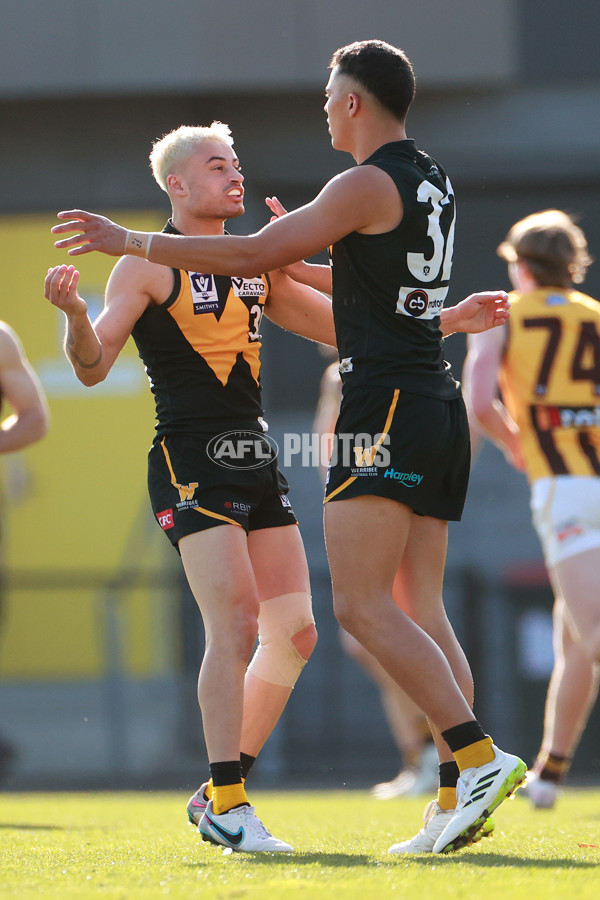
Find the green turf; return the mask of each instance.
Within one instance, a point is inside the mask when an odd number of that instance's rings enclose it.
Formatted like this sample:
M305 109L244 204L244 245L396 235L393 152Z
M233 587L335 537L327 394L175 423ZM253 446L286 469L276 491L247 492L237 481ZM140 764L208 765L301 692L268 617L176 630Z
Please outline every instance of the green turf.
M495 837L453 855L403 858L386 854L389 844L413 835L420 825L423 800L376 801L366 792L251 792L251 796L270 831L295 845L294 855L233 854L225 857L219 849L202 842L196 832L185 823L185 793L0 794L0 897L120 898L124 900L209 897L213 900L284 900L288 898L334 900L419 900L459 898L494 900L557 898L592 900L600 899L600 790L568 790L553 812L533 811L523 797L505 803L497 812Z

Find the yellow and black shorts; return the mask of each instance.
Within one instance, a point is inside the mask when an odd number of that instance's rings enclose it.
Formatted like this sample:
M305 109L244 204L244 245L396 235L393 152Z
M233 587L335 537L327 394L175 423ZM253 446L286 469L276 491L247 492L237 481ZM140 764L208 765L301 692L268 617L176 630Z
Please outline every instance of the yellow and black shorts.
M165 437L156 437L148 457L148 486L153 512L159 524L174 545L184 536L223 524L232 524L243 528L246 532L298 523L287 495L289 487L285 477L279 472L275 455L268 459L263 455L243 466L229 467L219 463L210 455L212 442L205 436L172 434Z
M444 400L390 388L356 386L343 397L335 432L336 438L327 480L325 503L365 495L386 497L405 504L418 514L446 520L460 520L466 496L470 467L470 441L466 410L462 397Z

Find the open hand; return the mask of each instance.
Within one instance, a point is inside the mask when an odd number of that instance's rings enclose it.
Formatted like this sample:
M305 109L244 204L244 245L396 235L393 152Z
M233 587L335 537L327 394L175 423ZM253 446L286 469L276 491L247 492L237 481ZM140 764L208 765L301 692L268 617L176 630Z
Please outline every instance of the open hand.
M61 211L57 214L58 218L70 220L53 227L51 230L53 234L65 234L76 231L76 235L56 241L55 246L60 249L68 249L69 255L74 256L96 251L112 256L120 256L124 254L127 236L127 230L105 217L82 210Z
M473 334L483 332L506 323L510 317L510 303L507 293L502 291L488 292L474 293L456 305L456 312L460 314L461 327L454 329Z

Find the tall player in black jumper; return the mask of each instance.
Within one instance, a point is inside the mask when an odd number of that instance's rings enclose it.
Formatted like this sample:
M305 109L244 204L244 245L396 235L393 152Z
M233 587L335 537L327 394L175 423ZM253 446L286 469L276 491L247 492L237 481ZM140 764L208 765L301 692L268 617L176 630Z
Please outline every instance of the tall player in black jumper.
M308 268L313 285L331 291L344 392L336 431L342 443L354 450L353 436L370 434L373 440L331 466L325 506L325 530L333 587L335 612L340 624L363 644L428 716L441 757L440 796L429 807L424 828L412 841L390 847L392 852L445 852L465 846L489 830L488 816L523 780L527 768L521 760L496 748L472 714L472 675L443 610L442 589L447 540L447 520L461 517L469 472L469 442L466 415L459 388L442 357L442 336L452 331L465 312L461 304L442 312L451 270L455 210L452 187L441 167L406 138L405 119L414 94L414 74L404 51L372 39L339 49L333 56L325 106L333 147L350 153L358 165L333 178L310 204L279 218L251 236L190 237L129 232L104 217L75 209L58 215L68 221L52 229L57 234L79 232L56 243L74 255L96 250L113 255L129 254L188 270L250 276L286 266L331 246L332 276L321 268ZM468 297L472 328L461 321L462 330L482 330L506 318L506 294ZM392 602L392 582L400 566L409 600L405 612Z

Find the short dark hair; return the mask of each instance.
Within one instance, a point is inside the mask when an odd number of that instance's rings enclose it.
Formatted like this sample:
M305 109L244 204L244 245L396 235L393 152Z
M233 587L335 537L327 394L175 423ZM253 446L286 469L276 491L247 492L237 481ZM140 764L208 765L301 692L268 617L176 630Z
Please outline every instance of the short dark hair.
M337 67L340 73L351 77L368 90L388 112L392 113L398 120L404 121L415 94L415 78L411 62L402 50L380 40L366 40L352 43L335 51L330 64L330 68Z

